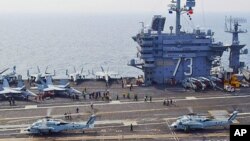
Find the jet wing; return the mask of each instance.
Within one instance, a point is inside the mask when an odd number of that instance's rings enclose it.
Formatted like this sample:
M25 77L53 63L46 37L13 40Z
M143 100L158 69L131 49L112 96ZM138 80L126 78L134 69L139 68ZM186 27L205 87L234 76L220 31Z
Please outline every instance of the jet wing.
M107 73L111 76L115 76L120 75L116 72L109 72Z
M39 88L37 87L30 87L31 90L37 90Z
M67 90L70 94L74 93L75 94L83 94L81 92L73 88L68 88Z
M19 91L18 91L10 89L5 89L1 91L0 90L0 94L21 94L23 92Z
M105 76L105 73L101 72L96 72L95 75L98 76L102 77Z
M68 81L66 84L56 85L53 86L64 89L65 88L70 86L70 83Z
M42 91L46 88L49 88L47 86L38 84L35 83L36 87L30 87L31 90L37 90Z
M2 74L10 68L6 68L6 69L0 72L0 74Z
M12 89L17 91L21 91L25 89L25 86L21 86L23 87L13 88Z
M80 73L81 76L88 76L90 74L88 73Z
M26 90L26 93L31 96L35 96L36 97L38 95L34 93L29 90Z
M54 87L47 87L49 88L44 88L43 91L65 91L65 89L64 88Z

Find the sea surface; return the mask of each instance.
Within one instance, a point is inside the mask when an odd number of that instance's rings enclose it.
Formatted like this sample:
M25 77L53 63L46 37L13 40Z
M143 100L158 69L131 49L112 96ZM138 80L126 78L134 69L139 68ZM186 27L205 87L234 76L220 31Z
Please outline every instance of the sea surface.
M31 73L37 71L37 65L43 71L48 66L48 71L52 73L55 68L58 79L66 77L65 73L67 68L72 73L75 66L80 71L83 66L84 72L93 71L101 71L100 66L119 73L124 76L134 76L141 75L142 71L126 65L129 60L136 57L137 48L137 44L133 41L131 37L137 34L141 26L139 22L144 21L146 25L151 25L152 16L156 14L162 14L167 17L165 28L166 32L169 32L169 26L174 24L174 15L168 15L167 10L166 13L146 13L124 14L82 14L78 13L62 14L0 14L0 71L8 67L17 66L17 72L25 78L28 68ZM224 32L225 22L225 16L235 15L244 18L248 19L249 23L242 23L242 29L250 29L250 18L249 13L206 13L206 15L200 14L192 16L192 21L189 20L188 16L183 15L183 30L191 32L193 28L198 28L206 27L203 29L212 29L215 33L216 41L220 41L230 45L232 36ZM240 39L241 43L246 44L250 51L250 33L240 35ZM249 65L250 54L240 57L244 61ZM228 64L228 53L223 54L223 64Z

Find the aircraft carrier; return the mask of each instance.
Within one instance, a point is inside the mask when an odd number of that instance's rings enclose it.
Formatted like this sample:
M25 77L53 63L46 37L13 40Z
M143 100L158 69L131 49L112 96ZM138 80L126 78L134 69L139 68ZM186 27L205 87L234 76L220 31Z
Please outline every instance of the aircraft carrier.
M78 141L79 140L102 141L123 140L130 141L141 140L148 141L155 140L160 141L229 140L229 128L218 127L188 132L175 130L169 126L181 116L192 113L196 113L202 115L206 115L215 119L228 119L233 111L240 112L233 124L250 124L250 97L249 88L237 88L235 92L228 92L218 89L216 90L208 89L196 92L191 89L185 89L179 86L161 85L167 83L169 80L178 82L188 77L209 76L213 67L220 66L220 58L225 50L230 49L230 66L236 74L244 64L239 61L239 55L242 53L246 55L247 51L241 51L245 45L241 45L238 40L238 34L246 32L245 30L239 30L238 20L228 20L235 23L233 28L227 28L226 32L233 33L233 40L232 45L226 46L219 42L214 42L212 30L204 31L197 29L190 33L181 31L181 24L180 15L184 13L189 15L193 14L194 0L187 0L186 7L181 7L181 0L176 0L170 6L169 13L176 12L176 20L175 33L173 25L170 28L170 33L163 33L165 18L161 16L154 16L151 29L147 29L143 26L141 32L132 38L139 44L138 51L138 59L131 60L129 65L142 69L145 76L145 82L148 86L143 85L139 86L130 87L130 84L135 84L135 80L128 81L124 88L123 80L118 79L111 82L108 87L104 81L91 80L84 80L77 84L71 81L70 85L81 92L85 90L87 94L94 93L95 97L84 96L82 95L76 99L60 96L41 100L30 98L26 101L20 100L16 100L14 105L9 105L9 101L1 100L0 105L0 141L13 141L17 140L24 141L51 140L55 141L72 140ZM68 122L79 122L86 121L91 114L95 114L97 118L95 128L85 130L84 135L82 130L72 131L66 131L58 134L48 135L35 135L29 134L24 130L37 120L45 117L48 109L51 109L51 118L66 120ZM66 119L64 113L71 113L73 119ZM172 99L172 104L165 105L163 101ZM105 93L109 92L108 99L103 99ZM25 81L28 90L30 88L30 83ZM245 72L249 79L249 70L243 72ZM96 95L98 91L102 95ZM79 107L79 113L75 111ZM131 123L134 127L131 131ZM31 90L32 92L37 93L37 91ZM93 103L93 109L90 107Z

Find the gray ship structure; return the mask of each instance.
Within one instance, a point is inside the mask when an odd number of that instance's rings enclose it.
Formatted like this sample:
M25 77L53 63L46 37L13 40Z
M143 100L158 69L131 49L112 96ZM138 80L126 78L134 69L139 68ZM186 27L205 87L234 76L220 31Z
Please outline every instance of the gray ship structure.
M207 77L211 75L212 68L216 67L220 67L221 63L220 62L222 56L225 51L230 50L230 66L236 74L238 72L239 68L244 66L244 63L239 61L239 55L243 53L247 54L247 50L241 51L245 45L240 45L237 34L247 32L239 29L239 20L231 17L230 28L227 28L226 31L233 34L233 42L231 46L226 46L221 42L215 42L214 37L213 38L214 32L211 30L204 31L199 29L194 29L192 33L189 33L182 31L181 19L181 15L187 14L191 21L191 16L193 13L193 9L195 6L195 0L187 0L185 6L181 7L181 0L172 0L169 6L169 14L176 13L176 23L175 27L171 26L169 27L170 33L165 33L163 32L165 24L166 18L160 15L153 16L151 27L146 29L143 22L142 24L142 28L136 36L132 37L134 41L138 43L138 48L137 58L131 60L128 65L141 69L144 73L144 80L146 85L155 84L165 84L169 82L177 83L189 77Z

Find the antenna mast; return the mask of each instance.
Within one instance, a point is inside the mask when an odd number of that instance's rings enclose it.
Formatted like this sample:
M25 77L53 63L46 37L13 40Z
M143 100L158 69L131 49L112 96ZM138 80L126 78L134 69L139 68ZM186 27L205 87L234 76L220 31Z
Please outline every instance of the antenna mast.
M249 51L245 50L241 53L241 49L245 47L245 45L240 45L239 37L239 33L247 33L247 30L243 30L239 28L241 26L240 23L245 23L247 22L246 19L240 18L232 18L230 15L230 18L227 18L226 16L225 23L225 32L233 34L232 35L232 45L229 46L230 50L229 65L230 68L232 68L234 73L238 73L239 68L244 67L244 64L241 64L240 59L240 55L243 54L247 54L247 52ZM228 28L227 24L229 24L230 27Z
M175 13L176 11L176 35L179 35L180 34L181 26L182 28L181 23L181 16L182 12L185 12L189 14L193 14L193 9L191 8L195 7L195 0L188 0L186 1L186 5L183 7L181 7L181 0L172 0L171 3L173 3L169 5L169 13L172 14L174 10Z

